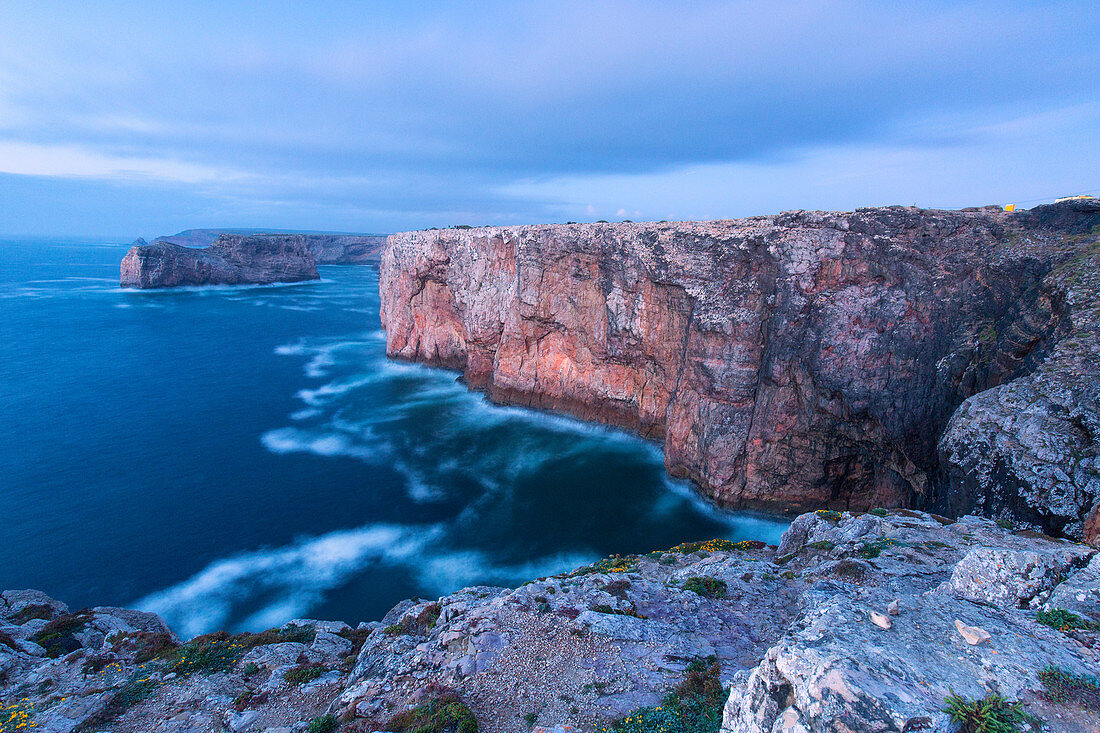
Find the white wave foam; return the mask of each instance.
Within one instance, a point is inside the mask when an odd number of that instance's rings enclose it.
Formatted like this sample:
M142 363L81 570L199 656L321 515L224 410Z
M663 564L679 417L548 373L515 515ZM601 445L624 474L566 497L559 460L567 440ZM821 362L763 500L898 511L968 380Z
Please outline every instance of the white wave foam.
M251 552L216 561L184 582L141 599L135 604L136 608L157 613L186 639L229 624L235 605L257 597L272 597L271 601L244 622L245 627L259 628L273 626L295 616L301 616L323 599L325 592L340 585L353 575L372 563L399 564L420 555L428 544L437 540L442 531L436 526L417 528L378 524L355 529L334 532L281 548Z

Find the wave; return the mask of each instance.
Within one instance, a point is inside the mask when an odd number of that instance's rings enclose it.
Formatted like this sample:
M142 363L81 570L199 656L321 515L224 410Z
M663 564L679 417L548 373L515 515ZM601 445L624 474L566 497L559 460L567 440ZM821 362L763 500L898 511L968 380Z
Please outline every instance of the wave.
M560 553L517 564L495 563L482 551L449 549L444 545L445 531L441 525L415 526L376 524L304 539L284 547L254 551L216 560L187 580L138 600L133 607L158 614L185 639L226 627L255 630L276 626L291 618L303 617L324 601L326 593L348 582L352 577L374 565L405 568L426 591L441 596L471 585L492 584L514 585L532 578L558 573L594 561L594 553ZM259 610L246 610L249 603L262 599Z

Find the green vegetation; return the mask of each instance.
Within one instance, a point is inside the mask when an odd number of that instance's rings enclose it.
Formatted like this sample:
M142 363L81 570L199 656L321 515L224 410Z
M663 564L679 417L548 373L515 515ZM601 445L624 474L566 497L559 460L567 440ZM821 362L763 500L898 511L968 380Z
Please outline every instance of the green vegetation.
M758 540L747 540L736 542L724 539L714 539L705 541L682 543L670 549L669 553L688 554L698 552L741 551L761 549L767 544Z
M720 667L714 657L691 662L686 671L684 680L666 695L659 706L638 709L614 722L611 726L598 729L602 733L716 733L720 728L723 706L729 691L723 689L719 681Z
M707 576L693 576L686 579L682 586L684 590L690 591L708 598L724 598L727 593L728 587L726 582L719 579Z
M311 627L290 626L284 629L273 629L262 632L233 635L223 631L196 637L163 657L167 662L164 672L187 676L196 672L207 674L230 670L252 649L258 646L284 642L311 643L316 633Z
M385 628L383 632L390 636L413 635L427 635L435 626L441 613L441 607L439 603L431 603L415 616L406 616L397 622Z
M167 632L137 632L127 633L119 632L109 637L107 641L112 644L112 651L119 653L125 651L134 651L134 662L141 664L163 656L180 647L179 643L174 641Z
M428 701L408 711L399 714L390 719L384 729L398 733L478 733L478 724L473 714L454 691L440 690Z
M533 711L528 713L524 717L525 722L528 728L533 728L538 720L538 713Z
M814 542L809 544L808 547L819 550L828 551L834 549L836 545L833 542L826 540Z
M1020 726L1026 724L1030 725L1035 719L1024 711L1019 703L1009 703L997 694L992 694L980 700L968 700L952 692L945 700L946 706L942 709L957 724L959 733L1018 733L1024 729Z
M52 608L46 604L32 604L25 607L11 617L10 622L16 625L21 625L30 620L35 619L43 619L48 620L52 618L54 614Z
M313 719L310 723L307 733L331 733L337 729L337 720L332 714L326 714Z
M898 546L901 544L894 540L886 538L881 538L877 540L862 543L860 547L855 554L859 557L865 559L872 559L880 556L883 551L889 547Z
M830 521L839 522L843 517L841 512L833 510L826 510L816 510L814 514L824 519Z
M875 508L868 513L881 517L885 517L889 515L889 511L880 507Z
M1060 704L1075 703L1088 710L1100 711L1100 678L1089 675L1078 675L1049 665L1037 673L1044 688L1043 695L1049 701Z
M591 565L580 568L567 575L566 577L574 577L597 573L617 573L626 572L635 569L638 563L638 556L627 556L613 555Z
M118 717L131 707L155 694L159 684L149 676L149 672L139 669L134 672L131 676L113 696L98 718L98 722L106 722Z
M618 609L606 604L597 604L591 608L592 611L605 614L629 616L641 619L649 618L641 614L637 610L636 605L632 603L628 609Z
M23 731L34 726L32 719L34 704L24 699L8 706L0 708L0 733L12 733L16 731Z
M1010 531L1014 529L1014 525L1012 521L1007 519L999 519L995 522L998 527L1006 530L1010 530Z
M1037 612L1036 617L1037 622L1058 630L1064 633L1075 629L1094 630L1100 630L1100 624L1086 620L1069 611L1062 609L1053 609L1049 611L1041 610Z
M81 648L80 642L76 640L75 634L80 632L91 619L90 612L82 611L75 614L62 615L46 624L42 629L32 636L31 640L43 647L50 658L58 658Z
M284 674L284 680L291 684L298 685L307 683L317 679L323 675L329 669L323 665L316 663L305 663L297 666Z

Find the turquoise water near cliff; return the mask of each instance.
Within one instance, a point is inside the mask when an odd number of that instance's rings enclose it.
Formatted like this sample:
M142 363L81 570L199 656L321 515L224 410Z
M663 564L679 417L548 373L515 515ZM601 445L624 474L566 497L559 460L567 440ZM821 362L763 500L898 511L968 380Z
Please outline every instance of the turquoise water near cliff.
M633 553L711 537L777 541L786 523L765 517L716 511L695 497L686 485L665 477L659 447L622 432L536 411L496 406L457 383L455 373L387 361L378 313L377 273L370 267L323 266L321 283L136 292L116 287L123 245L67 241L8 242L0 242L0 588L37 587L73 605L125 605L157 611L185 637L218 628L261 629L301 616L359 621L378 618L401 598L437 596L474 583L511 584L571 568L612 553Z

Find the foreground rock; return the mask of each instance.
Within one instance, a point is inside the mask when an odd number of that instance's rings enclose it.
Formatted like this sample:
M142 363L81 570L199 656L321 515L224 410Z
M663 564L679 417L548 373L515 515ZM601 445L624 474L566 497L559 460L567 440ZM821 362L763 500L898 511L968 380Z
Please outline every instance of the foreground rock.
M498 400L569 411L585 418L620 424L665 441L665 464L672 474L690 478L726 506L777 508L913 506L1015 519L1049 531L1083 538L1100 495L1099 350L1096 272L1100 272L1100 201L1075 201L1010 214L997 209L934 211L897 207L842 213L796 212L734 221L557 225L410 232L391 236L381 264L382 316L390 355L463 371L467 382ZM952 412L970 397L943 437Z
M950 693L977 700L994 693L1022 703L1054 732L1092 731L1097 712L1049 700L1038 672L1052 665L1067 675L1086 675L1097 669L1100 634L1086 620L1100 617L1095 550L1071 542L1006 531L987 519L966 517L956 523L917 511L856 515L827 512L799 516L776 549L755 543L701 542L643 556L613 558L515 589L474 586L434 601L405 600L380 621L351 628L339 622L299 620L263 634L201 637L182 647L154 615L105 607L72 613L64 605L34 591L6 591L0 604L0 703L17 706L39 730L154 731L300 731L327 714L345 731L393 730L394 715L444 693L475 715L481 731L523 733L533 725L590 732L655 703L680 680L692 659L713 657L719 682L729 688L721 729L739 733L952 730L943 708ZM976 629L989 635L974 645L959 631ZM1058 610L1057 629L1039 622L1041 614Z
M251 236L222 234L209 248L193 249L161 241L132 247L121 262L120 283L122 287L145 288L208 285L265 284L279 282L300 282L319 278L312 253L303 235L257 235Z

